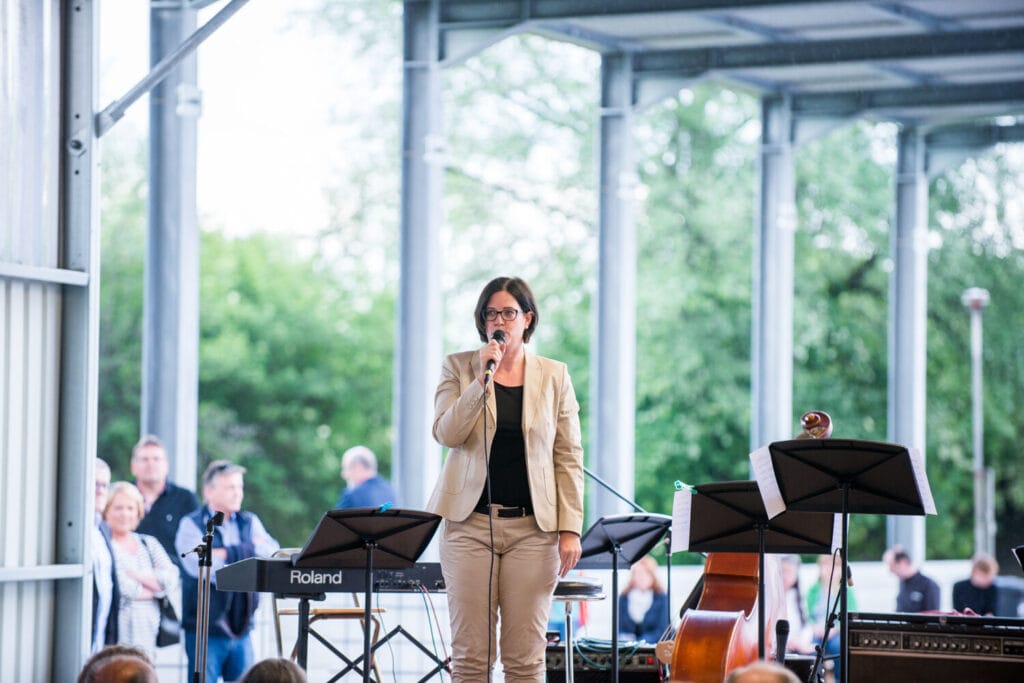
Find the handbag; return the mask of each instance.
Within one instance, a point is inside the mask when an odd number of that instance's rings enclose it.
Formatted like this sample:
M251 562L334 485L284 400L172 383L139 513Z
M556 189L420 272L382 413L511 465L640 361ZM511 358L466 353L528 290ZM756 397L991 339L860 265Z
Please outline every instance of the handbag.
M166 595L156 598L160 609L160 620L156 638L156 643L157 647L163 647L180 642L180 634L181 626L172 604Z
M166 594L158 597L154 597L159 607L160 619L156 639L156 646L160 648L180 642L181 625L173 606ZM140 536L142 542L150 556L151 563L155 568L155 564L150 548L144 537Z

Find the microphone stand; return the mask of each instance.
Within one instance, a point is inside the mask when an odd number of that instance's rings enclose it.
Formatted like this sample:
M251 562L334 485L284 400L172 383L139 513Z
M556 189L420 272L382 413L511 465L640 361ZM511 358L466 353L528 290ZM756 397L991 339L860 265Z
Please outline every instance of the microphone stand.
M212 577L212 552L213 528L223 523L224 512L217 512L206 522L206 533L201 544L191 551L197 554L199 567L197 605L197 632L195 648L195 669L193 673L193 683L205 683L206 677L206 664L209 630L209 616L210 596ZM189 554L184 552L183 557Z

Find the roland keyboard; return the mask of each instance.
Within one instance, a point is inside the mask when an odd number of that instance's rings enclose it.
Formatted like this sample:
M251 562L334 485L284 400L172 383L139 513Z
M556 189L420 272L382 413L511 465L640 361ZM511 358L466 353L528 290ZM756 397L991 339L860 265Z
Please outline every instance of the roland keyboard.
M293 566L290 558L249 558L223 567L216 571L216 589L224 591L277 593L281 595L298 596L332 592L345 592L362 593L366 590L365 570L361 568L322 568ZM420 563L408 568L373 568L373 591L393 593L420 592L424 589L431 592L444 592L445 586L439 563Z

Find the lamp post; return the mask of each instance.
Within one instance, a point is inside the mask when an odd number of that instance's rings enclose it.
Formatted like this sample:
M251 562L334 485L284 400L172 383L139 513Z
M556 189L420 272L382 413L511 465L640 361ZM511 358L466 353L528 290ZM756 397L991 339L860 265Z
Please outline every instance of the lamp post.
M990 299L988 290L982 288L972 287L963 292L961 302L968 309L970 320L972 375L972 402L974 489L974 528L975 552L994 554L995 540L994 499L992 470L985 468L983 446L982 346L982 311L988 304Z

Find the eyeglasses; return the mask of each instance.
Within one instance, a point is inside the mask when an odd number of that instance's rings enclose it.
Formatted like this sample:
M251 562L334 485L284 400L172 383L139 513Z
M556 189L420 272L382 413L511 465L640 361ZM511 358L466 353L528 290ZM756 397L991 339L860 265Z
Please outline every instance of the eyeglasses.
M98 492L109 490L110 486L109 482L95 481L95 491Z
M496 320L499 314L504 321L509 322L515 320L520 312L518 309L510 308L506 308L499 310L491 308L488 308L483 311L483 318L487 321L492 321Z

